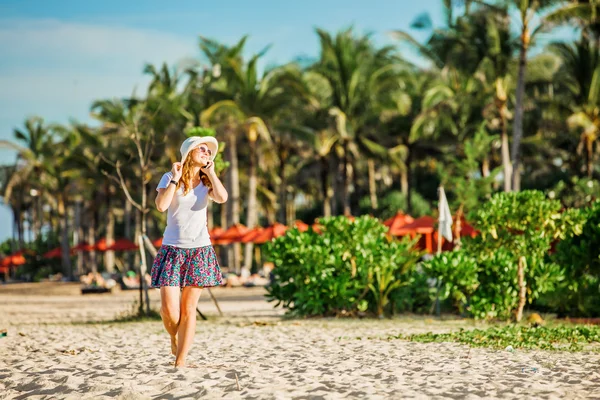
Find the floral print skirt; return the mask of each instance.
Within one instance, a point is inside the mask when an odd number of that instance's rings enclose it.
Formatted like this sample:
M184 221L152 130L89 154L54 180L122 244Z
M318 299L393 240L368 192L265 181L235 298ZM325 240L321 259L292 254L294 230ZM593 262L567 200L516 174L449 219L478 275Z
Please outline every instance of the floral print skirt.
M180 248L173 246L163 245L159 250L154 260L151 273L152 277L152 287L157 288L165 286L175 286L184 287L188 286L199 287L212 287L222 285L222 276L215 251L212 245L196 248Z

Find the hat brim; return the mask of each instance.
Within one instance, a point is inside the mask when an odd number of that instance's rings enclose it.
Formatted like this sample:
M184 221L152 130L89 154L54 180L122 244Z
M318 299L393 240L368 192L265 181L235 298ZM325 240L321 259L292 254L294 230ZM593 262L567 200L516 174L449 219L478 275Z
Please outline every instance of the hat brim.
M197 137L189 147L186 152L183 156L181 161L182 165L186 160L190 152L202 144L206 144L211 152L210 161L214 161L218 151L218 142L215 137L209 136L203 137Z

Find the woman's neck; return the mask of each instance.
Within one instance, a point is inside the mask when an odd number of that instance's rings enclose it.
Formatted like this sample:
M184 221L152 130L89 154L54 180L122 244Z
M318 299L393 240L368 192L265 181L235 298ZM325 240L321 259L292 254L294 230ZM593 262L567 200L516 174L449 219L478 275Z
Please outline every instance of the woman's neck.
M194 177L198 177L200 173L200 167L199 165L195 165L191 167L191 176Z

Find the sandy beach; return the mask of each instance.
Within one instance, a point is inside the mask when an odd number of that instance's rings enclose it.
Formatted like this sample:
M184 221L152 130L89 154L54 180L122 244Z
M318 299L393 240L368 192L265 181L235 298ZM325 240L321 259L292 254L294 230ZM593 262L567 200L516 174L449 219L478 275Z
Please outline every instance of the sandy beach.
M110 322L119 314L131 309L138 293L134 291L99 295L79 295L79 285L46 283L0 286L0 329L7 329L8 335L0 339L0 399L83 399L116 398L122 399L247 398L259 399L424 398L474 399L479 398L559 399L600 398L600 354L536 351L508 351L480 349L452 343L425 344L386 339L390 335L426 332L444 332L473 326L473 322L457 320L442 321L421 317L402 317L391 320L344 320L328 319L290 320L282 319L283 312L264 300L262 288L212 289L225 315L221 318L206 293L199 305L209 321L198 321L196 338L188 359L199 368L174 369L169 349L169 339L160 321L129 323ZM159 294L155 289L151 293L152 306L158 310Z

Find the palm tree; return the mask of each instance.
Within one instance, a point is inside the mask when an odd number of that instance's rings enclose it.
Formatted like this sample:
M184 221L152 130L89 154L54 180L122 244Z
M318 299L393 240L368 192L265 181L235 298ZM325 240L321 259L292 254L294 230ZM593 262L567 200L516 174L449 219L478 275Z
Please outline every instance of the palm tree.
M518 70L513 128L513 138L511 150L512 174L512 190L519 191L520 185L521 141L523 137L523 123L526 69L528 52L537 35L547 30L548 26L542 23L535 27L532 24L536 16L544 16L544 12L562 2L562 0L501 0L500 3L504 6L509 6L515 8L518 13L520 25L519 44Z
M553 80L559 84L558 90L563 94L561 102L568 111L569 115L567 122L571 130L576 130L580 136L576 154L584 154L585 162L585 170L588 177L592 177L594 169L594 148L600 132L600 48L594 47L595 43L591 40L582 35L580 41L574 44L554 43L549 46L550 50L559 56L562 61L562 66L557 72Z
M278 109L283 107L290 102L291 96L299 86L300 76L298 68L293 65L282 66L265 72L262 77L258 79L257 62L264 53L259 53L251 58L245 65L237 60L230 60L226 70L232 71L228 79L228 89L231 90L230 96L231 100L220 100L202 112L201 119L202 123L206 125L219 113L226 113L235 120L237 125L245 134L248 144L249 156L248 175L249 183L246 226L255 227L258 222L257 197L258 176L257 171L257 154L259 138L268 143L272 142L270 130L265 121L273 117ZM244 263L245 270L249 270L252 260L252 243L248 243L245 250ZM236 140L230 140L229 145L235 146Z
M328 84L331 97L326 105L329 115L335 118L335 131L339 137L337 144L341 158L339 169L341 173L343 213L347 215L351 214L350 199L350 183L352 179L351 165L358 152L358 143L365 137L367 122L373 113L374 107L373 100L377 98L378 94L396 85L397 68L401 65L401 60L394 55L395 49L390 46L376 49L369 36L355 36L351 28L337 33L335 37L320 29L316 29L320 40L320 58L310 70Z
M546 15L545 20L547 24L554 24L558 25L568 23L578 27L582 30L582 34L584 38L589 39L592 43L592 47L600 47L600 0L570 0L568 3Z

